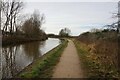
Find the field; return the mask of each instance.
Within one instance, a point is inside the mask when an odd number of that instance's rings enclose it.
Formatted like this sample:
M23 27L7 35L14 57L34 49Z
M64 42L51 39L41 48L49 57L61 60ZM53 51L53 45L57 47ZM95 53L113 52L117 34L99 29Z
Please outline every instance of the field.
M76 45L76 47L81 58L82 56L82 59L81 59L83 62L84 66L86 70L87 72L88 70L88 74L86 74L87 76L91 78L94 77L110 78L114 78L119 77L119 72L120 66L118 65L119 63L119 61L118 61L120 58L118 51L119 50L118 41L118 37L116 32L110 31L112 32L102 32L90 33L88 32L81 35L74 41Z

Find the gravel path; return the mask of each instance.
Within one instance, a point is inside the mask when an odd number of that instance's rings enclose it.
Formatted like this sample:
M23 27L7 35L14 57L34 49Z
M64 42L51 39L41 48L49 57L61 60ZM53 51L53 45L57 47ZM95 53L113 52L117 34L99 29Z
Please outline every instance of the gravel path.
M54 78L83 78L82 70L80 64L80 60L75 47L74 43L70 40L69 39L68 45L65 49L60 59L60 61L57 65L54 70L53 77Z

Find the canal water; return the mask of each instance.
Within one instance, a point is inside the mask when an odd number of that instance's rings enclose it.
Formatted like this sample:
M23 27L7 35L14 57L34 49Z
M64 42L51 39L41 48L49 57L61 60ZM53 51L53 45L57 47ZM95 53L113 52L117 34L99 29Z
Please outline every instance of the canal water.
M2 78L10 78L15 75L27 66L32 63L35 59L40 57L42 56L49 51L59 45L61 41L58 39L53 38L49 38L49 39L45 41L41 41L40 43L40 41L28 43L23 44L14 46L2 47L1 49L2 51L0 59L1 67L1 73L0 71Z

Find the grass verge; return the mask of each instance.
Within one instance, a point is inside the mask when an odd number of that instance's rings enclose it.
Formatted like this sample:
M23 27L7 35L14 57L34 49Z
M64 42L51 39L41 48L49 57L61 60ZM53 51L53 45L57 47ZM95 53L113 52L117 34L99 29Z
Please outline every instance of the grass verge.
M52 50L46 54L41 58L40 59L36 59L36 61L35 61L29 66L19 74L18 75L17 77L22 78L51 78L52 76L53 71L54 67L59 61L59 59L61 55L64 50L64 49L67 45L68 41L66 40L62 40L60 45Z
M109 64L105 65L107 64L104 64L101 60L100 62L99 55L93 53L92 55L89 51L89 49L86 45L75 39L73 40L77 49L79 57L80 57L81 61L83 66L82 66L85 71L85 75L88 79L89 78L93 80L96 80L98 78L99 79L100 78L104 79L102 78L107 78L107 80L112 80L116 78L119 78L119 75L117 71L113 65Z

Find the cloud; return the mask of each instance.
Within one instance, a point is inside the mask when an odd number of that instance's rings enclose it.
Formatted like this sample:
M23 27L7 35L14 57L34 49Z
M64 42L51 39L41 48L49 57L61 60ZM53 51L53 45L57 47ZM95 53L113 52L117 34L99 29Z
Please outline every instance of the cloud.
M29 13L30 13L34 11L34 9L38 9L40 12L45 14L46 18L46 22L43 26L46 33L53 33L58 34L61 28L67 27L71 29L73 35L78 35L83 32L87 31L94 27L99 28L107 24L111 24L111 23L116 21L118 19L113 19L112 17L112 13L109 12L112 12L117 11L117 3L111 2L90 2L92 3L86 2L71 2L73 3L65 2L56 2L58 3L53 2L49 3L50 2L28 2L26 6L26 10L23 11Z

